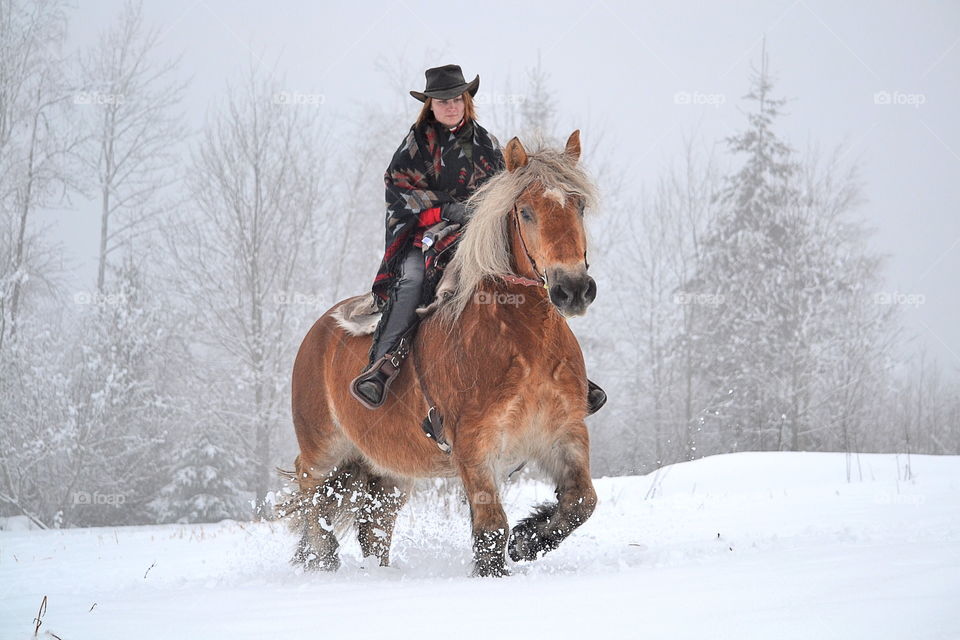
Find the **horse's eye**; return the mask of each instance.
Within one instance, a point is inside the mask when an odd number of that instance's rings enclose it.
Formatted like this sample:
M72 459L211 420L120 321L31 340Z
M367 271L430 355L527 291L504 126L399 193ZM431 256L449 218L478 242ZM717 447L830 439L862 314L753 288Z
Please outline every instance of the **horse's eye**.
M527 207L522 207L521 210L521 214L522 218L526 221L532 221L533 219L532 213L531 213Z
M583 216L584 215L585 207L585 203L581 202L579 205L579 212L580 216Z

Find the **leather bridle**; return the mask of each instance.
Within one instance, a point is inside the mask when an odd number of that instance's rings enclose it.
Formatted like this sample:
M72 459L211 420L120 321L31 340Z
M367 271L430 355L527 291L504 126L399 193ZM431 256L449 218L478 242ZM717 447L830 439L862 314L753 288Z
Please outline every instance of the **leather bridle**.
M536 280L517 275L510 274L506 274L499 276L505 281L526 286L547 287L546 278L539 270L534 259L530 253L526 245L519 221L519 205L515 203L512 213L519 239L524 252L538 280Z

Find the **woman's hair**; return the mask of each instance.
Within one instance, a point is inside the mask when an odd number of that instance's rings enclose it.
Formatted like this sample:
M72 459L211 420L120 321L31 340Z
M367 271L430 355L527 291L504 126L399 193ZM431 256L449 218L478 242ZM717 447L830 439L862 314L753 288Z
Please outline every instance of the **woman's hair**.
M476 112L473 99L469 92L465 92L462 94L464 101L464 117L467 122L476 121ZM418 126L425 122L434 120L434 116L432 110L432 98L427 97L418 116L415 124Z

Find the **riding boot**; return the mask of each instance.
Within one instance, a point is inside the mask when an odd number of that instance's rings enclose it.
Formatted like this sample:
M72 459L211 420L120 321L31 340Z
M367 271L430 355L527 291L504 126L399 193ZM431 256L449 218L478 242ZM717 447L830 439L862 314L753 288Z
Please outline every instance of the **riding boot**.
M380 408L386 399L388 386L398 374L400 364L408 353L413 331L418 321L416 309L420 301L424 274L424 262L422 253L412 249L402 262L401 274L393 293L393 301L390 309L383 321L385 325L378 329L379 337L372 350L372 363L363 369L360 375L351 382L350 393L369 409Z
M597 412L607 401L607 396L603 389L592 381L588 379L588 390L587 394L588 406L587 415L591 415Z
M374 410L383 405L386 399L389 386L399 373L399 366L409 353L409 345L407 337L402 337L393 353L386 353L366 368L350 383L350 392L359 402L369 409Z

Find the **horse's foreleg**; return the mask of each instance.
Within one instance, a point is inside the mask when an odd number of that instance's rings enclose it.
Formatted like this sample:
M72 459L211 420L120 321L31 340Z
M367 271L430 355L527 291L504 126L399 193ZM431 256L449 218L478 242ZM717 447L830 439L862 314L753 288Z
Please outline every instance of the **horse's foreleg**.
M509 525L506 515L500 502L498 490L492 472L486 464L465 464L461 462L458 467L470 508L472 527L474 562L475 560L474 576L503 576L509 573L505 566L505 550Z
M586 426L573 429L566 441L553 449L556 457L540 462L555 479L558 502L541 505L529 516L517 524L511 532L509 543L509 556L515 561L536 559L539 555L557 548L561 542L590 517L596 506L597 498L589 471L589 450Z
M368 471L362 506L356 516L358 538L364 558L372 556L378 558L380 566L388 566L393 531L398 513L407 500L408 492L396 482L384 476L374 475Z

